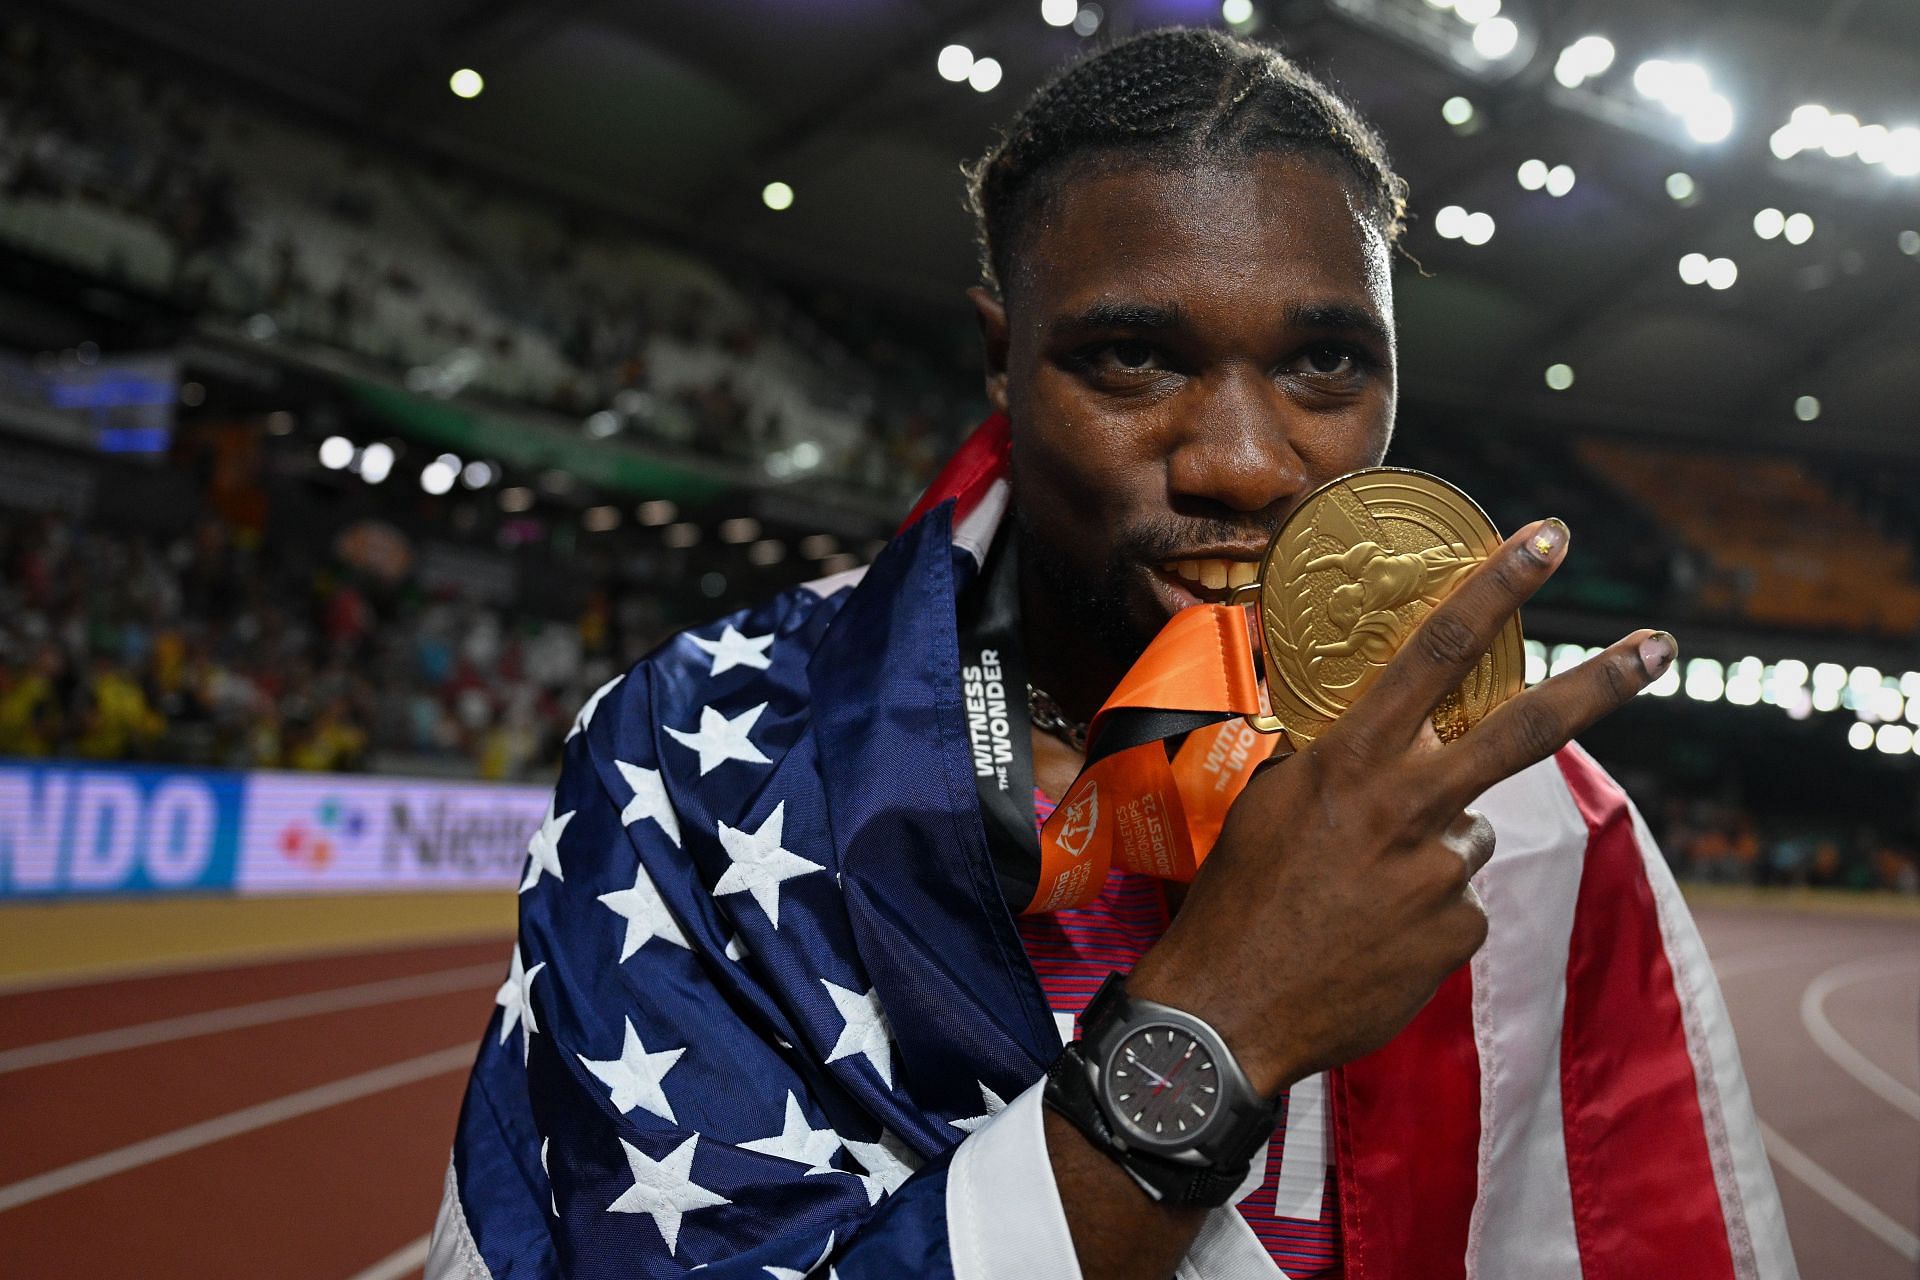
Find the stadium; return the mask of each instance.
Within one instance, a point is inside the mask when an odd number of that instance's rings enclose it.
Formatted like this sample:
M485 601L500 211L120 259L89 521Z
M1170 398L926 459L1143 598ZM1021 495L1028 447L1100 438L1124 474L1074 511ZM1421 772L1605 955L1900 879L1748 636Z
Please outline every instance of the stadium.
M1733 1244L1729 1275L1891 1280L1920 1270L1920 130L1920 11L1906 0L1576 3L1571 0L768 0L311 6L0 0L0 998L1 1250L9 1274L390 1279L435 1272L428 1250L477 1045L541 1054L515 924L565 826L555 786L633 672L691 627L704 673L766 670L765 646L715 621L787 592L829 594L899 552L902 524L991 410L971 288L983 278L968 172L1034 92L1079 57L1164 26L1203 27L1276 47L1350 101L1377 129L1409 194L1390 269L1398 403L1386 465L1439 475L1475 498L1502 536L1557 515L1572 549L1521 611L1528 691L1582 668L1634 627L1672 631L1679 659L1579 739L1636 808L1690 910L1726 1006L1792 1255ZM719 1253L695 1206L637 1221L680 1270L779 1275L886 1274L832 1252L853 1230L822 1206L807 1254ZM1361 1266L1347 1244L1352 1276L1529 1275L1499 1262ZM886 1130L826 1171L876 1178ZM629 1274L573 1252L559 1274Z

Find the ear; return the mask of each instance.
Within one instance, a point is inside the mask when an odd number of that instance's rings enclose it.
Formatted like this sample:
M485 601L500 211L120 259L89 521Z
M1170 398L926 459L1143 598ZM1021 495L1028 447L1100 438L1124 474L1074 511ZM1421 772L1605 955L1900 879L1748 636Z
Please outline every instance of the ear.
M994 410L1004 415L1008 413L1007 385L1008 327L1004 303L984 287L976 286L968 290L968 296L974 307L982 338L985 375L985 390L989 401Z

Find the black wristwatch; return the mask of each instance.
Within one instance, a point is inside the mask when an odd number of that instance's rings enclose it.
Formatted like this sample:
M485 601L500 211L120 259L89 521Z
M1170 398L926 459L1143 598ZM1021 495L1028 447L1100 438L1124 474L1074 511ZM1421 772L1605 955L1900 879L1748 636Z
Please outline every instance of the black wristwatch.
M1128 997L1121 974L1110 975L1081 1016L1083 1038L1068 1045L1050 1071L1042 1098L1101 1150L1119 1162L1154 1199L1176 1206L1210 1208L1225 1204L1248 1176L1253 1156L1269 1142L1278 1123L1279 1103L1257 1093L1219 1034L1203 1020L1180 1009Z

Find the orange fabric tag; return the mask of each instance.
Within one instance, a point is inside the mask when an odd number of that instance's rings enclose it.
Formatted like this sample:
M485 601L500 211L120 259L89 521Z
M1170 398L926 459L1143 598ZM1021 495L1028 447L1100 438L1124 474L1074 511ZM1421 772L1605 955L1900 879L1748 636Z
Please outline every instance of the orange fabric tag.
M1242 717L1262 709L1244 609L1236 605L1197 605L1176 614L1120 682L1091 724L1095 742L1108 716L1124 709L1220 712L1234 717L1193 731L1171 762L1158 738L1102 757L1084 768L1040 832L1041 870L1036 891L1024 914L1042 913L1082 905L1098 895L1112 866L1182 882L1190 880L1218 836L1228 810L1258 763L1273 753L1278 736L1256 732Z

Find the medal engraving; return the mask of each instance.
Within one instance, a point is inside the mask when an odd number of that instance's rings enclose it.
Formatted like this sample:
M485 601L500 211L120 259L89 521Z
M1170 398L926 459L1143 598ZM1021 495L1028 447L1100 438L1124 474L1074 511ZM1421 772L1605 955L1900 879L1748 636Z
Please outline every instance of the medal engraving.
M1425 616L1498 547L1502 539L1488 518L1467 495L1435 476L1400 469L1376 468L1342 477L1311 493L1276 535L1261 566L1259 597L1269 703L1297 749L1321 734L1364 693ZM1514 617L1463 682L1436 707L1432 719L1441 740L1452 742L1522 687L1525 663L1518 617Z

